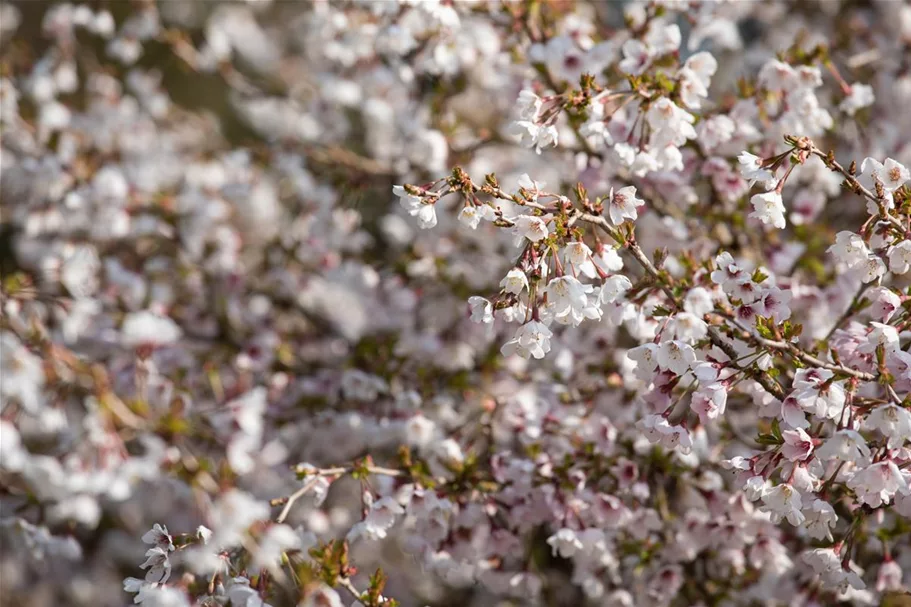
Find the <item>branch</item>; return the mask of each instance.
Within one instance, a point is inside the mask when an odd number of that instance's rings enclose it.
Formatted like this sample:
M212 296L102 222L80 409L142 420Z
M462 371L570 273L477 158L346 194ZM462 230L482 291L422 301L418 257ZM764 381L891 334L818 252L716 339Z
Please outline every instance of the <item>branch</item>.
M353 584L348 577L339 577L338 580L338 584L352 594L357 601L359 601L363 598L364 594L358 590Z
M852 377L867 382L879 382L881 375L853 369L844 365L824 361L791 343L764 338L754 333L735 319L719 314L719 315L733 323L739 329L747 334L747 339L763 347L780 351L800 361L813 366ZM889 383L883 383L884 387L892 400L897 404L901 404L902 400Z
M349 474L357 470L365 470L371 474L395 477L400 476L404 473L400 470L371 465L361 466L351 466L317 469L307 469L306 473L313 476L308 482L288 497L278 498L270 501L271 506L285 505L276 519L276 523L282 523L287 517L294 503L315 487L320 478L338 476Z
M844 176L846 180L855 191L860 193L865 197L876 204L881 211L880 216L891 224L903 234L905 238L911 238L911 231L904 226L899 219L890 214L881 203L883 202L881 198L860 183L854 176L832 157L832 155L824 152L815 145L812 141L807 141L808 149L810 153L822 159L826 166Z
M300 498L316 486L317 483L321 477L321 475L317 475L288 497L282 510L276 519L276 523L283 523L287 517L294 503Z
M632 240L627 240L626 247L643 268L658 281L659 285L677 309L683 310L682 304L669 287L664 284L665 278L646 255L636 242ZM738 357L736 350L725 340L716 327L708 326L708 333L711 341L729 357L731 366L741 371L747 370L735 362ZM766 374L756 374L754 378L764 389L780 400L785 398L784 391L774 378ZM614 238L618 238L619 234L614 227L610 225L604 217L590 214L584 213L580 216L581 220L600 226Z

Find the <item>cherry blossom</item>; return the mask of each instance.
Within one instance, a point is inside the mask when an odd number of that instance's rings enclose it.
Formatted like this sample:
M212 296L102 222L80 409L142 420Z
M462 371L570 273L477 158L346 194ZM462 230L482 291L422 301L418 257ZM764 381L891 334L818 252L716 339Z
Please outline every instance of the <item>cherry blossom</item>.
M531 321L519 327L513 339L505 343L502 347L502 353L507 356L516 353L525 358L533 357L537 359L543 358L551 348L550 339L553 334L547 326L537 321Z
M517 245L522 242L522 239L526 239L532 242L537 242L546 237L548 233L548 229L544 219L538 217L526 215L522 215L515 219L515 229L514 233L517 240Z
M635 221L638 217L637 209L644 202L636 197L636 188L633 186L628 186L615 191L611 189L609 195L609 212L611 220L615 225L620 225L627 219Z
M904 442L911 440L911 412L894 404L889 403L875 408L865 420L865 427L878 431L888 438L888 447L892 449L901 447Z
M838 517L833 508L830 504L822 500L816 499L804 509L803 513L806 517L806 525L808 533L815 539L826 539L832 542L832 529L838 521Z
M911 268L911 241L904 240L890 248L888 255L889 266L889 270L896 274L906 274Z
M909 491L908 480L898 468L894 462L888 460L872 464L855 473L848 482L848 486L856 492L859 502L867 504L874 508L889 503L898 491L906 495Z
M681 376L689 370L696 359L695 353L691 346L676 340L662 343L657 352L657 361L659 366Z
M811 437L802 429L798 428L795 430L786 430L782 432L784 443L782 447L782 455L791 461L800 460L806 460L812 454L813 448L813 443Z
M471 296L468 301L470 309L471 319L474 322L488 324L493 323L493 308L491 303L483 297Z
M583 544L572 529L565 528L560 530L548 539L547 542L552 548L554 556L558 555L563 558L572 558L576 553L584 548Z
M438 604L748 605L887 605L910 586L911 393L911 209L907 53L911 8L900 3L834 3L806 12L782 2L317 2L140 2L111 7L54 1L0 5L0 195L4 203L0 245L0 555L8 603L385 607Z
M529 284L526 274L519 269L513 268L507 274L500 283L500 286L505 289L506 292L516 294L521 294L523 290L527 289Z
M785 208L780 194L774 191L755 195L750 199L754 210L749 216L759 219L764 224L770 224L777 228L782 229L786 226L785 213Z
M761 497L763 510L769 512L773 519L779 521L784 518L791 524L797 526L801 525L806 518L801 511L802 503L801 494L790 485L785 483L775 486L764 491Z

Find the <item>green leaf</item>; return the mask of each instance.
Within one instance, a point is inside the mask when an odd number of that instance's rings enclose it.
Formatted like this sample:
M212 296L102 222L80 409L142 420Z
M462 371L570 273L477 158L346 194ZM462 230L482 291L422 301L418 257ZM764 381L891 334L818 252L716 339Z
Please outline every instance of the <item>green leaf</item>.
M660 305L655 307L653 314L654 317L664 317L670 315L670 309Z
M772 422L771 430L773 435L777 438L779 442L784 442L779 423L779 420L775 417Z
M761 434L756 438L756 442L762 445L767 445L776 446L782 443L773 434Z
M766 321L761 317L757 316L756 321L756 329L760 336L766 339L770 339L774 338L774 334L768 326Z

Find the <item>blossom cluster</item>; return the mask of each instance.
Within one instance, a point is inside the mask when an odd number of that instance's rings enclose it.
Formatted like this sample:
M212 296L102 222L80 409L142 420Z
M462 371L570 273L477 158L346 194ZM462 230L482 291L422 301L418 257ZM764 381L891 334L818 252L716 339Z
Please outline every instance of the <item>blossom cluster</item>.
M147 607L419 607L432 605L793 606L902 604L911 586L911 86L911 6L901 2L646 0L622 3L476 0L231 1L189 2L143 0L132 3L9 2L0 6L0 598L13 604L140 605Z

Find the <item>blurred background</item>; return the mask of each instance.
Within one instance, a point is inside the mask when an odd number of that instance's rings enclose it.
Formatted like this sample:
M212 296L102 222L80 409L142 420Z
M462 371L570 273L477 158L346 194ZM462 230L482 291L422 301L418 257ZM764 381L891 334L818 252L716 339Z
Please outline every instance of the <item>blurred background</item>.
M0 0L0 272L3 282L2 417L0 483L0 601L5 605L124 605L123 578L142 575L143 534L156 522L179 534L234 516L218 498L235 485L264 503L300 486L289 466L302 461L325 467L372 454L378 462L395 461L415 418L432 418L441 431L420 447L429 451L442 435L474 440L462 430L486 412L483 393L524 402L560 401L548 386L551 378L619 379L615 330L589 330L532 383L512 378L528 369L499 363L496 336L467 321L465 302L470 295L494 292L517 252L504 230L459 230L457 201L438 204L438 228L422 231L392 195L393 184L428 184L460 164L477 180L493 170L510 192L524 173L558 191L582 182L595 191L608 191L605 171L570 152L537 155L505 134L520 90L537 76L522 53L528 45L511 21L512 12L533 6L556 33L590 50L644 10L645 3L602 1L468 2L452 13L421 2L285 0L96 0L78 4L38 0ZM725 91L796 40L809 50L822 41L875 47L892 32L866 26L889 21L888 3L814 2L724 3L723 18L699 20L699 10L679 15L685 41L698 33L720 62L714 85ZM380 565L391 575L387 593L409 606L493 606L492 595L457 566L421 567L405 546L391 542L359 544L354 555L366 575ZM716 199L707 196L680 222L649 212L639 222L644 247L709 254L731 233L690 236L686 227L715 211ZM343 535L360 516L360 484L349 480L334 484L323 509L303 500L288 523L323 539ZM582 604L567 561L552 557L542 526L516 552L547 581L543 593L548 605ZM807 244L806 267L823 275L820 259L836 227L856 224L863 207L840 204L838 180L826 175L805 180L834 201L824 211L827 227L793 227ZM868 131L863 114L841 134L876 151L900 148L896 133ZM532 582L505 574L497 582L521 604ZM871 81L880 64L875 60L847 70L852 79ZM477 512L465 511L459 531L470 539ZM852 18L815 28L843 8ZM294 605L290 592L273 603ZM877 88L889 104L890 84Z

